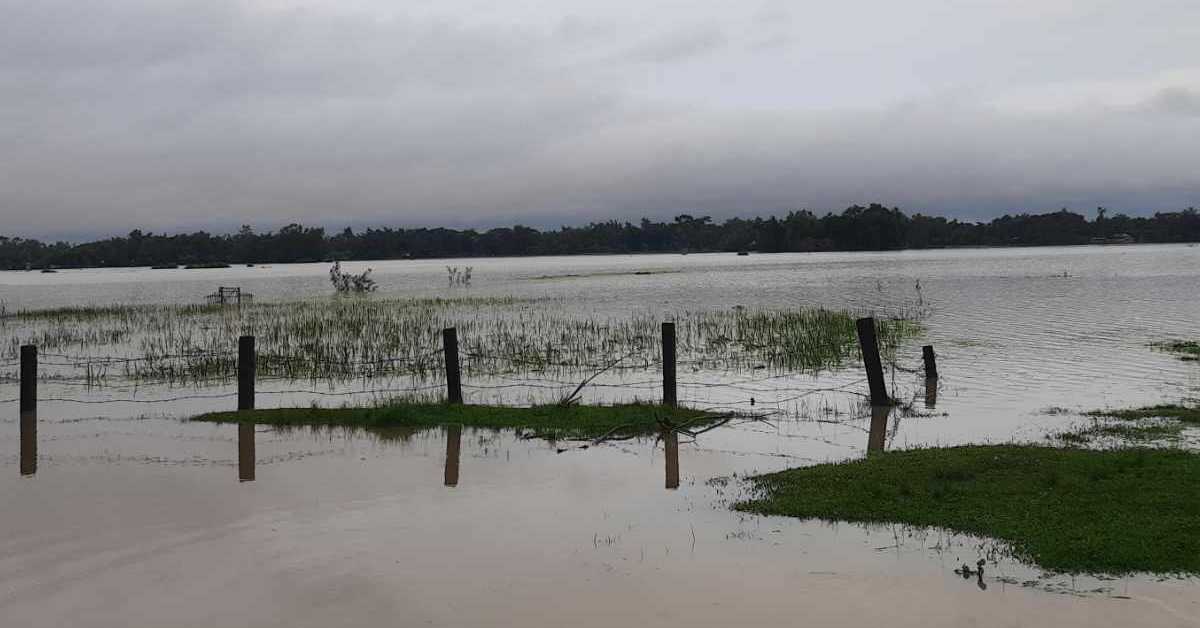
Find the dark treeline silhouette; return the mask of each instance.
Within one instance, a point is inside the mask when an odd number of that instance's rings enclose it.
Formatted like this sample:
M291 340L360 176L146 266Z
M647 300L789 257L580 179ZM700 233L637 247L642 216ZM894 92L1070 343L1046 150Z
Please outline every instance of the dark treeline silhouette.
M1200 215L1194 207L1178 212L1160 212L1151 217L1111 216L1101 207L1093 220L1066 210L1043 214L1006 215L985 223L970 223L919 214L911 215L873 203L818 217L810 211L794 211L781 218L729 219L720 224L705 216L678 215L671 223L643 219L638 223L611 221L544 231L522 226L481 231L438 228L345 230L330 235L323 229L291 224L275 232L255 233L249 226L232 235L213 235L202 231L188 234L162 235L134 231L125 236L78 244L62 242L50 244L28 239L0 237L0 266L7 269L234 263L277 263L334 260L663 252L750 251L765 252L866 251L982 246L1078 245L1101 241L1155 243L1200 241Z

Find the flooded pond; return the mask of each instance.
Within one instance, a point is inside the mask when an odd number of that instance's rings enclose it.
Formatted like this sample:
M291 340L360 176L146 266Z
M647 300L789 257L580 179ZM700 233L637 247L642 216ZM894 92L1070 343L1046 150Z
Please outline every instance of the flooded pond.
M734 360L681 361L680 398L686 405L771 413L767 421L736 422L679 443L648 438L595 445L521 438L512 432L452 428L376 433L347 430L281 430L186 422L194 413L235 407L234 381L136 382L113 375L97 388L66 379L40 382L36 473L21 474L15 359L2 357L0 450L0 614L6 626L419 625L467 626L770 625L956 624L975 625L1192 625L1200 623L1200 584L1194 579L1135 575L1116 579L1055 575L1012 560L992 541L925 529L828 523L746 515L728 510L747 474L861 456L867 448L1019 441L1037 442L1078 420L1077 411L1175 401L1200 395L1200 365L1149 348L1150 343L1200 336L1200 248L1183 245L821 254L608 256L347 263L348 271L372 266L381 291L369 299L454 299L429 317L493 331L497 316L560 331L579 321L657 321L815 307L919 318L921 334L899 340L888 368L888 385L909 407L874 420L862 407L863 377L855 360L813 369L783 367L749 351ZM301 308L331 300L325 264L199 270L67 270L54 274L0 272L0 298L7 312L77 306L197 304L220 286L239 286L259 303ZM258 407L367 402L436 381L406 373L383 378L277 379L261 383ZM463 381L468 402L518 404L551 401L574 388L587 370L474 372ZM652 357L600 378L582 394L587 403L656 398L660 371ZM65 344L47 355L136 355L153 347L124 337L112 345ZM942 379L928 392L920 371L922 344L935 345ZM7 320L0 329L6 345L21 344L41 323ZM471 287L448 286L446 266L473 266ZM952 569L988 559L987 578L963 580Z

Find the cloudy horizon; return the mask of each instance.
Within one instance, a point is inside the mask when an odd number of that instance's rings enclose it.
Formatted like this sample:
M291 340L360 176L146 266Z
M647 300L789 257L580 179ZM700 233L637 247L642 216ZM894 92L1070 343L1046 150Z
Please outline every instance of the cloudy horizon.
M1193 2L974 2L969 4L861 2L634 3L569 0L540 3L212 0L41 0L35 3L0 0L0 235L75 239L130 231L232 230L245 223L266 231L284 224L483 227L520 223L541 227L689 213L723 218L809 209L820 213L871 202L976 222L1007 213L1069 208L1089 215L1098 205L1136 216L1200 205L1200 4Z

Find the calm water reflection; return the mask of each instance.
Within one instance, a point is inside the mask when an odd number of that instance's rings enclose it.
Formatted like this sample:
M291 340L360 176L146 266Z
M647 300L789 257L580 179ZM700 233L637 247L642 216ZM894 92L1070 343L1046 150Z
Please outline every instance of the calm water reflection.
M20 440L19 467L21 476L32 475L36 473L38 463L37 458L38 454L37 429L37 411L21 411L19 420Z
M679 453L678 432L672 429L664 430L661 437L664 444L665 460L665 488L673 490L679 488Z
M448 425L444 429L446 437L446 450L444 476L443 485L449 487L457 487L459 482L460 458L462 431L462 425Z
M237 436L238 446L238 464L239 482L255 481L256 465L256 426L252 424L238 424L238 432Z

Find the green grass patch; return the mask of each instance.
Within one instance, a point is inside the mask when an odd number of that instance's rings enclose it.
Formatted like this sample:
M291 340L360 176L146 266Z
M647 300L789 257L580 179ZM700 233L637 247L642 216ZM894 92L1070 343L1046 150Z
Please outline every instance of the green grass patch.
M1152 343L1150 346L1161 351L1176 354L1182 359L1188 361L1200 361L1200 342L1194 341L1180 341L1172 341Z
M1189 424L1200 424L1200 406L1189 406L1174 404L1163 404L1141 408L1125 409L1112 409L1096 410L1086 413L1087 416L1112 418L1132 421L1148 419L1170 419Z
M1128 443L1143 443L1151 441L1172 441L1179 438L1184 428L1182 424L1172 421L1140 421L1134 424L1112 423L1095 423L1079 429L1054 435L1054 437L1066 444L1085 445L1093 443L1098 439L1111 439Z
M943 528L1007 541L1017 557L1056 571L1107 573L1147 572L1200 574L1200 455L1173 449L1120 449L1103 451L1008 445L1004 446L969 446L888 452L853 461L799 468L752 478L756 497L735 505L738 510L763 514L872 523L897 523Z
M353 427L374 430L452 425L493 429L517 429L529 432L534 436L549 438L647 435L658 432L664 424L697 427L717 420L717 416L702 411L647 404L508 407L435 403L402 403L377 407L327 408L291 408L209 413L196 416L191 420L230 423L249 423L279 426Z
M1200 407L1171 404L1165 404L1139 408L1094 410L1083 414L1093 419L1092 423L1067 432L1052 435L1051 439L1070 445L1090 445L1099 440L1109 439L1125 444L1142 444L1155 441L1178 441L1186 429L1200 424Z

